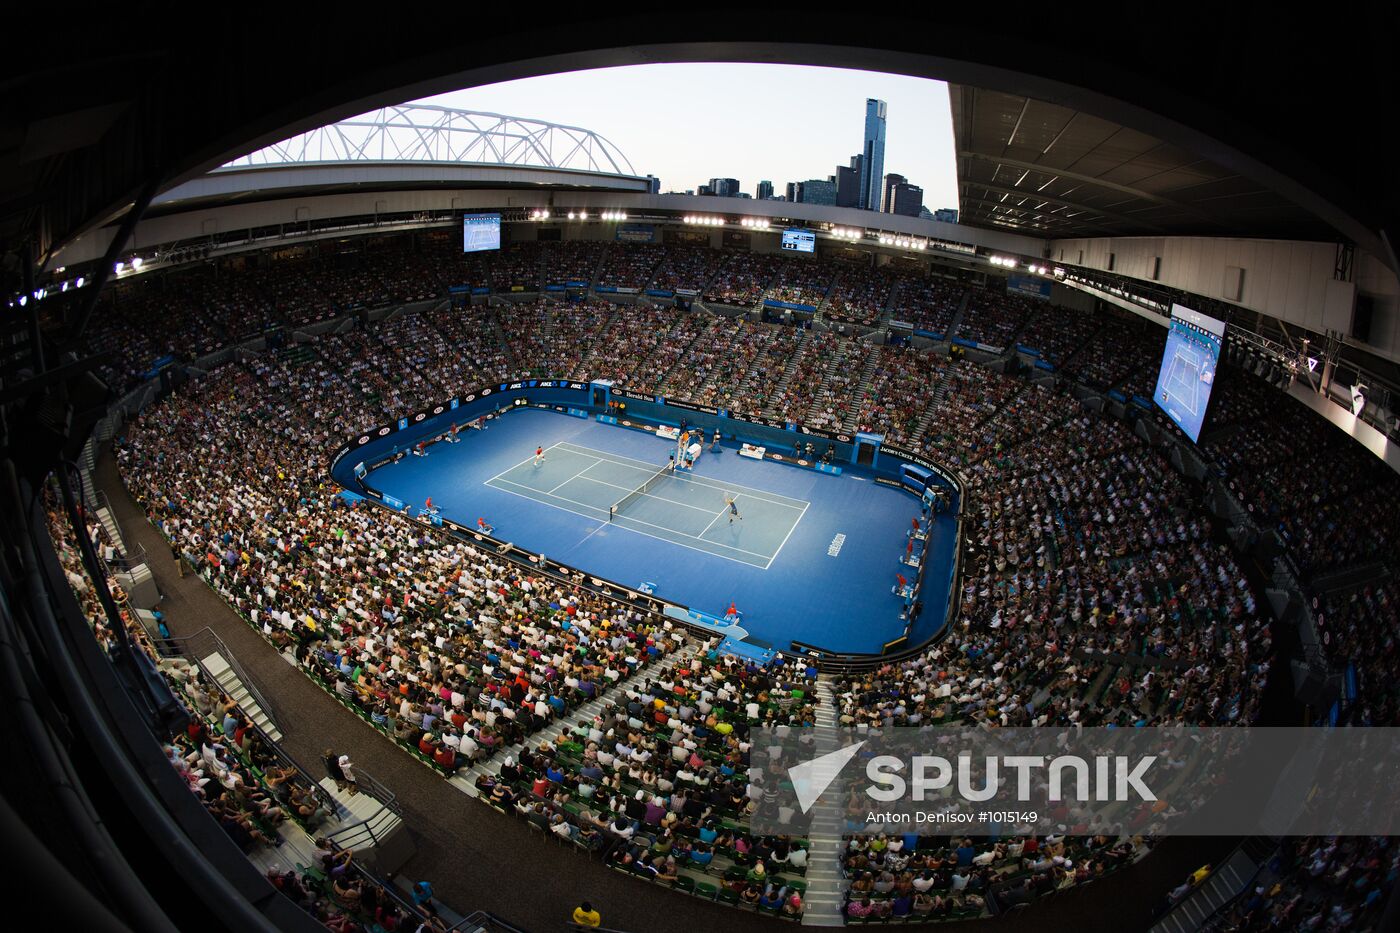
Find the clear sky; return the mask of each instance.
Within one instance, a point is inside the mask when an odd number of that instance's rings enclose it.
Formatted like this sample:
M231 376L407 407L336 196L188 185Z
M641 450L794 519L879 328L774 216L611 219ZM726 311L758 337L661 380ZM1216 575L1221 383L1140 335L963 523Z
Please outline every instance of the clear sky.
M608 139L628 157L637 173L657 175L663 192L693 189L714 177L734 177L752 195L760 178L772 181L779 195L787 182L828 177L862 148L865 99L874 97L888 102L885 173L896 172L924 188L924 204L931 209L958 206L949 92L943 82L871 72L802 66L709 63L627 66L526 79L444 94L422 102L582 126Z

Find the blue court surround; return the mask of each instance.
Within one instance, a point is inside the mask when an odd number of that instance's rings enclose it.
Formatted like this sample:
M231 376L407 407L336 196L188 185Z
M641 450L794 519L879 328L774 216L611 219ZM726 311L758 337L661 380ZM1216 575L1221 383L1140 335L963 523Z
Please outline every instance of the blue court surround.
M664 466L675 445L652 434L524 406L489 422L485 431L462 431L460 444L434 444L426 457L406 456L370 471L367 486L417 507L430 495L444 517L473 528L480 515L494 525L496 538L625 585L654 584L655 595L719 617L735 601L749 638L786 651L794 638L836 652L875 652L904 633L900 601L891 591L897 572L912 578L915 572L901 564L906 530L921 506L910 493L878 483L859 471L837 476L793 466L739 457L732 448L702 455L694 470L695 488L682 487L678 477L653 490L657 497L625 508L623 521L608 523L606 507L645 478L646 465ZM923 598L926 609L909 641L917 645L943 626L956 536L955 520L946 514L936 520L931 534ZM715 486L751 492L737 500L743 519L732 526L718 513ZM659 527L695 508L697 527L674 535L626 522L626 516ZM532 461L536 446L547 447L545 463L536 468ZM759 557L739 560L726 548L741 548ZM549 502L550 491L567 496L575 502ZM578 479L585 470L590 478L600 469L601 484ZM800 513L777 502L809 503ZM588 463L602 457L611 465L589 468ZM700 516L701 504L715 513Z

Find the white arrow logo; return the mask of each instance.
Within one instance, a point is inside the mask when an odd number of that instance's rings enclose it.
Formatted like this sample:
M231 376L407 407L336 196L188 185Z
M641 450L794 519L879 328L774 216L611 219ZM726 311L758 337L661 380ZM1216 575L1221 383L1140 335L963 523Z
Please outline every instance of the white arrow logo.
M789 769L789 773L802 813L806 814L819 798L839 775L842 770L864 744L865 739L858 743L824 755Z

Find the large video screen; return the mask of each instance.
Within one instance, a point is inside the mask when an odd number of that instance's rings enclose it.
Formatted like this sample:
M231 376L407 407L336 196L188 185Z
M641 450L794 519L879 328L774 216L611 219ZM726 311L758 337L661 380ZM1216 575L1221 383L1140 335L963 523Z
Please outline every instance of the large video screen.
M463 251L467 253L480 251L499 250L501 246L501 215L497 213L482 213L478 214L464 214L463 219Z
M1199 438L1212 390L1226 326L1224 322L1180 305L1173 304L1169 329L1153 401L1196 443Z
M815 253L815 235L814 231L798 228L789 228L784 230L782 234L781 245L782 250L807 253Z

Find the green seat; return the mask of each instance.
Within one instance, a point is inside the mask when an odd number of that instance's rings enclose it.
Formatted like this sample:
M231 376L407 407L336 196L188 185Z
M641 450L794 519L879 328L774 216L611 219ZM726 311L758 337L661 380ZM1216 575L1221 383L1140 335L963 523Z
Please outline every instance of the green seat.
M737 906L739 901L739 896L735 891L725 888L721 888L718 892L717 901L721 903L733 906Z
M706 882L697 882L694 887L694 893L698 896L707 899L712 900L716 899L719 890L716 885Z
M694 893L695 885L694 879L685 875L679 875L675 880L672 885L674 889L687 893Z

